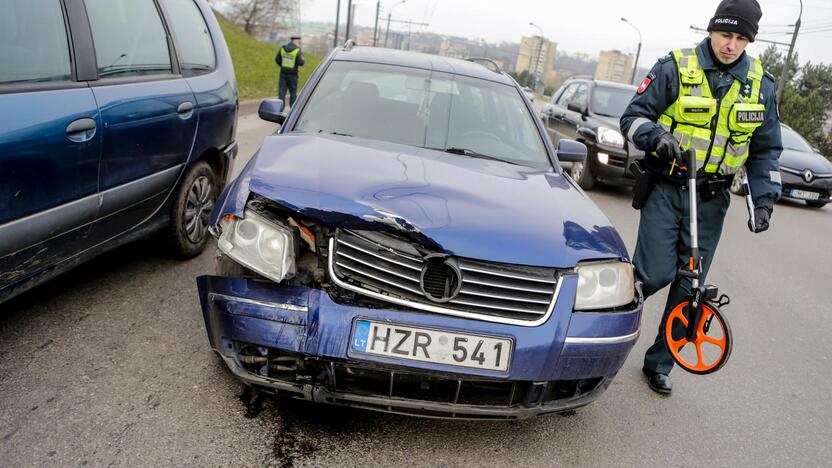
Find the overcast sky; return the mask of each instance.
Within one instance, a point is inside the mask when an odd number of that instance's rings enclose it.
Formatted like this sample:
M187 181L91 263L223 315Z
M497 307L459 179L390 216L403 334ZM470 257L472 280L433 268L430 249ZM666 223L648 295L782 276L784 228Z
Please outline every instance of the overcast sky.
M529 25L530 20L540 26L548 39L558 42L558 49L571 53L582 52L595 56L602 50L615 49L635 53L639 34L619 19L624 16L642 31L643 45L640 65L646 67L673 48L694 44L704 36L688 28L691 24L705 28L719 2L715 0L539 0L407 0L393 9L393 18L431 23L426 30L431 32L473 38L481 37L490 42L519 42L521 36L538 34L538 30ZM807 61L832 63L832 0L804 0L801 32L796 43L801 62ZM758 38L787 42L791 40L791 25L798 18L799 0L759 0L763 13ZM303 21L334 21L337 0L300 0ZM356 23L372 27L375 17L376 2L372 0L356 0ZM751 55L759 55L767 44L758 41L748 47ZM386 20L386 8L393 6L399 0L382 0L382 16ZM341 0L343 24L347 0Z

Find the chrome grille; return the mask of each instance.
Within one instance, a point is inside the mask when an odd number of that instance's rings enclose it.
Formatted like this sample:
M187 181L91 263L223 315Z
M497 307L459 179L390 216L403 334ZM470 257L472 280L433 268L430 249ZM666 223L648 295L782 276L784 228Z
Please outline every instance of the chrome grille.
M461 283L458 293L447 302L439 304L427 298L421 285L422 271L426 264L426 254L418 251L406 252L399 248L405 244L401 240L385 234L340 230L331 242L330 270L338 284L359 293L424 310L504 322L537 322L547 318L553 304L558 284L557 269L500 264L453 257L446 261L459 270ZM431 275L427 273L424 288L432 291Z

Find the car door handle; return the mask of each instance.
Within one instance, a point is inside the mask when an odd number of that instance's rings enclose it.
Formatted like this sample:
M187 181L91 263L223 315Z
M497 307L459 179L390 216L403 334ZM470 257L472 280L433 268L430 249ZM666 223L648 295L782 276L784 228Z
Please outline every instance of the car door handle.
M91 118L83 118L71 122L66 128L66 133L69 140L75 142L85 142L91 140L95 134L96 126L96 121Z
M193 103L192 103L188 101L181 103L177 108L177 113L184 117L189 117L194 108Z

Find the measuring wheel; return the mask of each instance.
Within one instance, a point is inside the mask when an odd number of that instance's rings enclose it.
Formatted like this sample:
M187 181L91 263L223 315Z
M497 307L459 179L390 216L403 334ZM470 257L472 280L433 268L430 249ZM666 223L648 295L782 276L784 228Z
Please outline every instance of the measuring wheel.
M703 303L701 307L701 316L697 328L689 330L689 319L693 314L688 313L690 302L686 300L674 308L669 315L664 326L664 334L667 347L676 363L685 370L692 373L701 375L715 372L722 368L729 359L732 348L732 336L728 322L720 312L717 306L708 302Z

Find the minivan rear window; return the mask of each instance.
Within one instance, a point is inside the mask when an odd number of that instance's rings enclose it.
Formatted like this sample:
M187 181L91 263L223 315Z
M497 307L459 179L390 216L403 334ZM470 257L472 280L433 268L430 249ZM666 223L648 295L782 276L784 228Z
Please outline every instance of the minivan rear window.
M13 0L2 2L0 17L0 84L64 81L71 78L70 57L66 30L60 0Z
M153 0L85 0L95 47L99 79L171 73L171 66L166 33Z
M207 25L199 9L193 0L162 0L161 2L164 8L175 38L181 68L186 75L191 75L203 73L213 70L215 65L215 53Z

